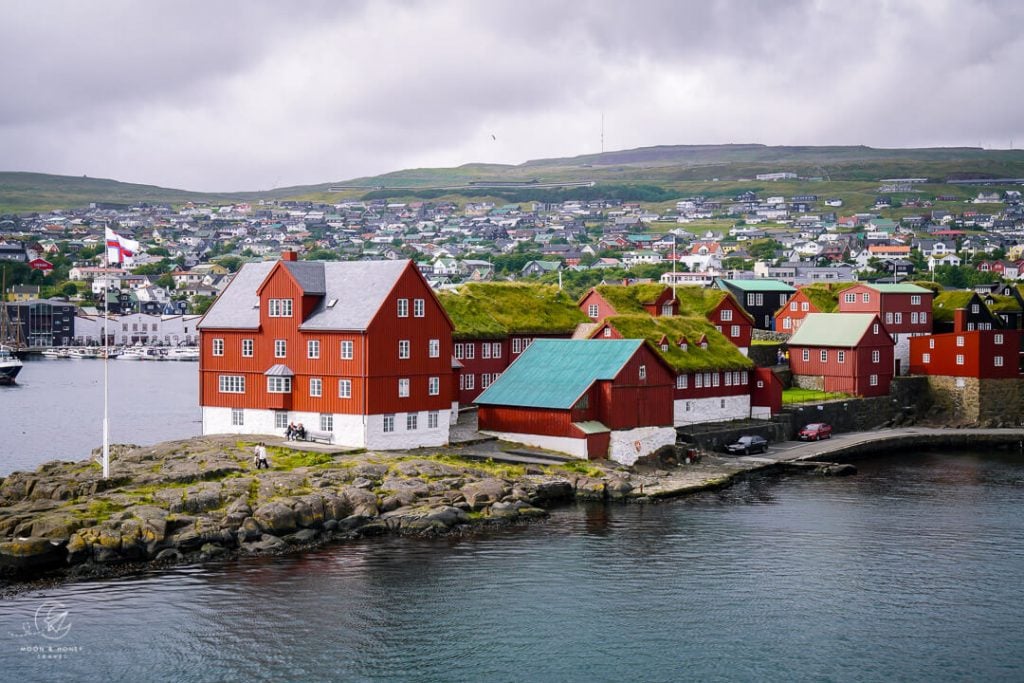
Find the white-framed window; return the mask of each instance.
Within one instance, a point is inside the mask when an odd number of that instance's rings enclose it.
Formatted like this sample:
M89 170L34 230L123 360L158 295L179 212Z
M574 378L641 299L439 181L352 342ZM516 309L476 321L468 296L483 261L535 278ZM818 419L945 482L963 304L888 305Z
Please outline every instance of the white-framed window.
M783 329L791 329L792 323L792 322L791 318L787 316L783 318L782 322L783 324L782 325Z
M289 421L288 418L288 413L285 411L274 411L274 425L275 429L286 429Z
M245 379L244 375L220 375L218 378L218 387L220 393L245 393Z
M611 327L605 327L603 331L603 336L606 337L611 337L612 335L612 331Z
M489 359L491 356L491 345L487 342L483 342L481 345L481 359Z
M893 322L893 314L891 311L885 313L885 323L888 324L892 324Z
M934 338L930 338L929 341L929 347L930 349L934 349L935 347L935 342Z
M499 360L502 356L502 342L492 342L492 357Z
M428 429L437 429L439 425L439 415L438 411L428 411Z
M383 415L383 432L387 433L395 431L395 415Z
M870 293L866 292L862 293L862 302L865 303L870 303Z
M721 322L731 322L733 318L733 310L726 308L721 310L720 317Z
M464 345L461 343L454 343L454 354L455 358L460 360L464 358Z
M901 324L902 322L902 313L900 312L895 312L894 315L894 323L897 324Z
M240 408L232 408L231 412L232 426L244 426L244 410Z
M673 312L673 304L667 303L662 305L661 312L661 316L672 316Z
M737 339L740 335L740 325L732 325L730 328L730 336Z
M994 344L998 345L1002 345L1004 342L1004 335L1002 334L995 334L994 337Z
M410 380L407 378L398 378L398 396L401 398L409 397L410 393Z
M995 356L993 359L993 363L994 367L1003 367L1004 361L1003 356Z
M286 358L287 352L287 340L277 339L274 343L274 354L275 358Z
M780 307L785 305L788 299L788 295L784 293L779 295L779 305Z
M879 324L875 323L874 325L873 323L873 334L877 335L878 333L879 335Z
M801 311L806 312L810 311L809 310L809 302L804 301L806 302L801 302Z
M475 389L475 374L464 374L465 380L465 387L467 390L471 390Z
M798 302L796 301L791 301L789 305L790 310L794 312L798 310Z
M676 376L676 389L688 389L688 374L681 374Z
M322 431L333 432L333 414L319 414L319 429Z
M749 371L745 370L741 372L742 384L744 385L749 385Z
M827 362L828 358L828 354L827 350L824 349L820 351L820 361L824 363L825 362Z
M346 399L351 398L352 392L352 384L351 380L347 379L339 379L339 389L338 394L339 398L344 398Z
M711 374L713 374L709 372L705 372L707 373L703 373L704 379L704 387L706 388L712 386L711 382L712 382Z
M307 340L307 357L310 359L318 359L320 356L320 344L319 340Z
M407 422L406 427L407 431L417 430L418 426L418 413L407 413Z
M646 365L639 365L638 376L639 380L645 380L647 377L647 370Z
M802 354L802 360L805 361L809 361L809 349L803 349Z
M972 304L971 307L971 313L974 314L978 314L980 310L979 308L979 304Z
M268 299L268 313L269 317L292 317L293 311L292 299Z
M309 386L310 388L310 397L322 397L322 378L311 378Z
M696 389L703 388L703 377L702 373L694 373L694 388Z
M922 300L920 295L912 295L911 298L911 305L920 305Z
M345 360L349 360L353 359L354 355L354 346L352 341L348 340L349 341L341 341L340 346L340 355L341 359Z
M254 340L250 338L242 339L242 345L241 352L243 357L253 357L254 353Z
M919 321L917 312L912 312L911 315L911 323L916 325Z
M962 354L957 354L955 359L956 365L960 365L961 366L965 364L965 356Z
M873 374L869 376L869 382L870 386L877 386L878 384L878 376L877 374Z
M267 379L267 389L268 393L290 393L292 389L292 377L270 376Z
M212 356L224 356L224 338L213 338L212 341Z
M475 343L471 342L465 344L465 359L475 359Z
M872 363L880 363L880 350L874 349L871 354Z
M975 327L975 323L971 322L970 322L968 323L967 324L967 331L974 331Z
M398 298L397 301L397 317L403 318L409 316L409 300L406 298Z
M733 373L730 371L723 373L723 382L724 386L732 386L732 379Z
M595 319L599 316L599 304L588 304L588 310L587 314L589 318Z
M398 359L410 359L410 340L399 340L398 345Z
M413 316L419 318L425 317L425 300L421 298L417 298L413 300Z
M965 337L959 334L956 338L956 346L959 347L964 347L965 345Z
M428 395L434 396L439 394L439 377L433 376L428 378Z
M837 353L837 362L840 363L845 363L845 351L843 350L838 350Z
M844 303L856 303L856 294L851 292L844 293Z
M931 354L929 353L923 353L922 356L922 362L925 364L929 364L931 361Z
M714 372L711 377L712 381L712 386L717 388L720 384L720 373Z
M928 316L927 312L920 312L919 317L920 324L927 324L928 320Z

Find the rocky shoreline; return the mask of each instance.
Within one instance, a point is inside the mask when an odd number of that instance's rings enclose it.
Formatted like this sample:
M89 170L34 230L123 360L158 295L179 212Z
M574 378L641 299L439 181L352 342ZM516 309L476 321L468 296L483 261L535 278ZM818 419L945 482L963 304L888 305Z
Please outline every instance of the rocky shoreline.
M571 461L558 464L512 464L443 453L329 453L269 445L272 469L256 470L252 460L253 442L234 436L209 436L142 447L122 445L111 447L113 477L104 481L95 458L80 462L49 462L32 472L16 472L0 480L0 593L30 587L33 583L134 573L150 567L238 556L298 552L330 543L372 536L462 534L499 525L525 523L546 517L551 507L576 501L650 501L727 487L742 475L790 470L836 476L854 473L854 466L837 462L917 445L944 448L981 444L989 448L1024 447L1024 430L913 430L851 434L832 441L801 445L775 458L736 459L711 456L692 464L682 464L671 447L650 461L628 468L606 461Z

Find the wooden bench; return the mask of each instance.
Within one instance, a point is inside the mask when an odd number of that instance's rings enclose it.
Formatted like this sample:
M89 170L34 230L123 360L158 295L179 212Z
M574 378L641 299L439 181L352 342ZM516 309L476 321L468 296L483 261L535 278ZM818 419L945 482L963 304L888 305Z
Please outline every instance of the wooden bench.
M307 441L314 442L321 441L326 444L329 444L333 442L333 432L307 429L305 433L305 440Z

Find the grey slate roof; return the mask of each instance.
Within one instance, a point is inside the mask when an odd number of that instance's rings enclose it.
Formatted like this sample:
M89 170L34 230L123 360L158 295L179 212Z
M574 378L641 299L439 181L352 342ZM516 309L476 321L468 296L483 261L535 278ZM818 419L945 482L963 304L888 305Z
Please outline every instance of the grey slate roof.
M307 294L323 293L323 297L317 307L300 327L301 330L365 330L410 261L397 260L391 261L315 262L283 262ZM234 279L212 306L199 325L199 329L256 329L259 325L259 300L256 292L276 262L247 263L239 270Z

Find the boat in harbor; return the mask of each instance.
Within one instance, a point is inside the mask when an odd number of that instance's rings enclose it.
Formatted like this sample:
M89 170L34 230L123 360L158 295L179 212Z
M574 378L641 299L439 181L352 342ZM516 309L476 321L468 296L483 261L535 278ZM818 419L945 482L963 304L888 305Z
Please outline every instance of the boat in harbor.
M40 354L43 358L50 359L57 359L68 358L69 356L68 350L60 347L54 347L43 350Z
M22 368L23 364L21 360L15 356L13 350L9 347L4 345L0 345L0 384L14 384L16 379Z
M67 350L67 357L74 359L88 359L101 357L98 348L86 347L74 347Z
M164 350L154 347L130 347L122 351L117 360L139 361L137 360L167 360Z
M200 356L198 347L176 347L169 349L166 353L166 360L189 361L198 362Z

